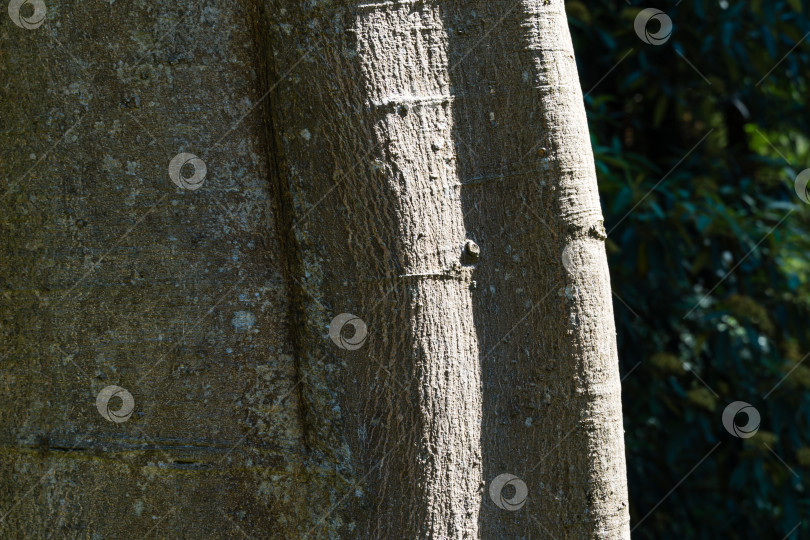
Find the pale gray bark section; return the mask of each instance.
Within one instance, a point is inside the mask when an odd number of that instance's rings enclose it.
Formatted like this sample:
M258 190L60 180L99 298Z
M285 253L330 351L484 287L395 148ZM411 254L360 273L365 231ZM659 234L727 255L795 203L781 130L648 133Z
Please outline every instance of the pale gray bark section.
M357 46L372 114L378 115L376 146L384 148L385 174L398 207L398 274L392 277L399 288L409 291L411 298L408 326L381 330L412 335L413 379L418 388L421 434L408 466L417 490L411 516L413 533L423 538L477 538L481 455L480 446L481 398L477 342L472 315L471 268L461 266L465 233L452 133L452 98L449 87L446 35L438 7L426 7L415 12L407 5L393 9L363 8L358 15Z

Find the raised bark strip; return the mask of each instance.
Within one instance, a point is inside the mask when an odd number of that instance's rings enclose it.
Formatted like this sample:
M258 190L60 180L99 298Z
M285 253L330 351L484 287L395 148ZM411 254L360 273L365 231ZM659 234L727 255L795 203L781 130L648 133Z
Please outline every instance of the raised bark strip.
M482 499L481 530L482 538L532 536L566 538L625 538L629 535L620 392L609 279L604 250L599 201L582 95L562 1L525 0L521 3L472 1L443 4L443 17L448 35L450 75L454 96L454 130L467 232L480 242L482 253L475 276L480 292L474 296L474 316L482 358L483 417L482 440L484 479L489 484L502 473L517 475L528 487L528 500L518 512L498 508L487 496ZM571 272L563 264L563 252L570 246Z
M565 296L573 296L568 313L574 353L572 365L576 402L579 407L582 446L574 446L571 462L580 473L577 484L568 487L572 492L576 487L585 492L585 516L580 527L590 536L598 538L629 538L629 521L620 384L609 272L603 241L605 237L587 122L569 31L562 1L525 0L523 5L528 31L526 38L529 50L534 52L534 79L539 91L543 123L549 127L550 145L557 157L554 163L560 186L558 213L567 234L563 235L575 258L572 268L565 270L570 279Z
M308 333L300 352L308 425L319 441L346 437L357 486L349 489L349 501L335 485L335 503L311 534L323 535L337 528L362 537L477 538L481 479L479 357L472 315L471 286L472 260L464 259L465 234L452 137L452 100L448 83L447 42L438 7L411 3L358 4L354 9L323 14L298 13L311 27L284 20L272 45L278 89L273 95L271 114L278 131L281 160L278 173L294 201L294 239L300 250L300 284L310 297L304 307ZM352 312L369 324L369 338L360 350L341 351L325 338L325 326L340 312ZM342 457L323 447L323 456L337 464ZM361 394L351 390L356 385L367 390Z
M417 10L409 4L394 7L384 4L360 9L357 28L358 50L370 103L378 109L377 144L386 148L385 174L395 188L390 195L397 196L400 250L394 254L401 262L402 273L396 278L411 294L408 326L386 330L406 334L413 350L414 376L418 389L418 411L421 427L419 445L411 451L407 465L415 483L414 498L402 502L410 513L407 531L424 538L476 538L478 529L478 496L481 479L480 448L481 399L477 342L472 318L471 285L472 268L463 267L465 234L452 137L452 97L450 93L446 48L448 43L437 6L426 6Z

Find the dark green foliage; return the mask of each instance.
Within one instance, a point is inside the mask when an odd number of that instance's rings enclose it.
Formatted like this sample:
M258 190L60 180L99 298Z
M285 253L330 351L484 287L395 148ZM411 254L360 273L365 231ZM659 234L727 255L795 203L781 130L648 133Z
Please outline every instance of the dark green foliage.
M633 538L810 538L810 359L801 363L810 350L810 277L808 230L810 207L794 193L794 177L810 165L808 92L810 12L810 1L691 1L629 5L623 0L600 3L566 2L594 144L614 290L623 390ZM674 32L664 45L648 45L636 36L632 22L641 8L658 7L672 19ZM725 406L734 401L747 401L761 413L761 426L755 437L744 439L729 435L720 420Z

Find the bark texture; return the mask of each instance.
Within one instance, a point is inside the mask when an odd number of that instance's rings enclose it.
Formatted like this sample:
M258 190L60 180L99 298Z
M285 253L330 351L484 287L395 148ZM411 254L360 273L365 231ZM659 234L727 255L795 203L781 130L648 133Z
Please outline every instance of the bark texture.
M295 538L310 518L310 504L326 504L308 494L309 482L292 341L291 301L277 224L277 203L271 189L262 117L246 113L260 97L251 20L257 15L249 3L139 2L102 3L71 1L47 4L47 21L35 31L18 28L0 11L0 206L0 538L238 538L240 528L254 537ZM209 173L197 191L179 190L168 178L168 161L183 150L205 159ZM135 398L135 414L125 423L107 422L95 408L96 394L112 383L126 388Z
M312 538L629 538L620 390L604 233L584 110L562 0L349 3L294 3L278 0L95 7L82 2L49 7L47 24L33 32L4 23L2 57L2 219L0 404L0 533L14 537L207 537ZM95 395L111 383L133 393L137 412L125 423L107 423L94 408ZM168 180L167 163L178 152L196 153L210 171L199 190L182 191ZM507 472L526 484L529 497L515 512L501 507L489 496L492 481ZM352 347L351 324L339 332L340 313L358 317L369 330L363 345Z

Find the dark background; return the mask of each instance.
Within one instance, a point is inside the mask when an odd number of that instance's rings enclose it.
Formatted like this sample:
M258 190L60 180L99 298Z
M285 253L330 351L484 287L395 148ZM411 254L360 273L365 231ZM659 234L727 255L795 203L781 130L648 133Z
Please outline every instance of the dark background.
M810 165L807 104L810 67L810 1L690 1L635 4L617 0L602 3L566 2L589 120L606 223L622 377L633 538L810 538L808 480L810 476L810 361L803 361L808 351L808 307L810 299L807 227L810 207L797 196L793 179ZM646 44L636 33L633 22L641 8L660 8L673 22L671 38L661 45ZM726 406L735 401L750 403L760 414L761 424L753 438L734 437L720 421ZM650 20L648 30L658 32L658 23ZM736 423L745 425L747 417L740 413Z

